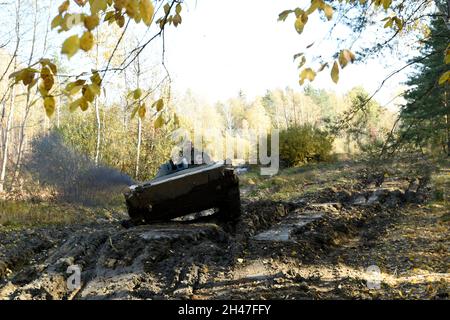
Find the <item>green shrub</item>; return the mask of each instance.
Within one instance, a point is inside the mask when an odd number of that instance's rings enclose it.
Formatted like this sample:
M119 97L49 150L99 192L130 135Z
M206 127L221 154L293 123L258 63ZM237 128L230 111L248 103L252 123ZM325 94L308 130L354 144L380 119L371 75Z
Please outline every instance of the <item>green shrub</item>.
M288 128L280 132L280 160L287 166L296 166L313 161L326 161L330 159L330 155L332 148L333 139L328 134L321 130L310 125L305 125Z

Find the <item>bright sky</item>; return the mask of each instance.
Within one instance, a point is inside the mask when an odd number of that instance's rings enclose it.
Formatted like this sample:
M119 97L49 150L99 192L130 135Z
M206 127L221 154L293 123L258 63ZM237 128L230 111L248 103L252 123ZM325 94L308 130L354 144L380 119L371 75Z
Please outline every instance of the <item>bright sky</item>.
M284 88L289 86L299 91L297 63L293 63L293 55L304 51L306 46L323 37L334 22L325 23L318 20L316 13L309 21L302 35L298 35L294 28L294 18L290 17L284 22L277 22L278 15L281 11L307 5L310 0L186 0L182 10L183 23L177 28L169 26L166 33L166 62L176 91L182 93L189 89L200 95L210 103L236 96L239 90L243 90L250 99L258 95L264 95L267 89ZM318 75L312 86L331 90L343 94L355 86L363 85L369 93L374 92L393 69L372 59L366 64L351 65L341 72L339 85L335 85L330 78L328 69ZM389 80L376 98L383 106L401 91L401 82L405 80L404 75ZM149 65L160 62L160 40L146 48L145 55ZM320 46L315 45L309 52L328 56L337 50L334 43L322 42ZM63 39L80 31L76 29L59 35L54 29L49 35L49 43L61 43ZM142 24L138 26L133 24L132 34L140 38L146 29ZM70 66L79 65L80 53L69 61L65 57L61 58ZM395 59L390 59L393 66L399 68L403 63ZM28 50L24 50L22 58L25 62L28 58ZM45 26L48 18L44 17L39 22ZM13 6L9 6L9 16L13 17ZM148 35L154 33L158 28L155 24ZM22 45L29 46L30 40L22 40ZM22 27L32 36L29 28ZM345 37L345 30L339 30L344 32L338 36ZM55 6L52 15L58 12ZM55 47L59 52L59 44Z
M298 0L197 0L192 2L188 10L184 9L182 23L176 30L169 32L166 39L167 47L167 64L170 71L175 89L182 92L189 88L209 101L223 100L233 96L241 89L250 97L264 94L266 89L281 88L288 86L299 89L297 68L293 61L293 55L304 50L306 46L313 42L315 37L323 34L331 24L310 20L301 36L297 34L293 26L293 17L283 22L277 22L278 13L286 9L292 9L306 1ZM363 85L370 93L377 89L381 82L389 73L385 66L373 61L366 65L348 66L341 75L339 85L334 85L329 77L330 70L324 71L314 80L313 86L334 90L339 93L344 93L356 85ZM401 78L394 78L376 97L383 105L398 93ZM320 48L327 49L326 43Z

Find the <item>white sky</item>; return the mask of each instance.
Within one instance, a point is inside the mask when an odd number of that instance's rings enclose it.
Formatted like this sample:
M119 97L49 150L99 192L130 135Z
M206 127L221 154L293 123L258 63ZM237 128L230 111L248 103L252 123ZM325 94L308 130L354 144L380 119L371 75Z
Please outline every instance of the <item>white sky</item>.
M250 99L258 95L264 95L267 89L284 88L289 86L299 91L297 64L293 62L293 54L304 51L306 46L323 37L334 22L321 22L317 17L317 12L308 22L302 35L298 35L293 26L293 17L289 17L285 22L277 22L278 14L284 10L307 5L310 0L186 0L182 12L183 22L177 29L169 25L166 34L166 59L175 90L180 93L190 89L210 103L236 96L239 90L243 90ZM374 92L393 69L372 59L366 64L351 65L341 72L339 85L335 85L330 78L328 69L318 75L312 86L335 91L341 95L355 86L362 85L370 93ZM391 79L375 98L383 105L390 101L400 90L405 77L401 75ZM161 62L160 50L161 42L158 41L148 47L144 53L148 66ZM318 46L314 46L309 52L328 56L336 51L335 43L325 42ZM49 35L49 43L60 43L65 38L77 32L76 29L59 35L54 29ZM69 61L64 56L62 60L70 66L79 66L80 53ZM132 21L133 35L139 37L146 29L143 25L136 26ZM390 64L398 68L403 63L395 59L391 59ZM151 34L157 30L159 26L153 25ZM23 40L23 46L29 45L29 41ZM28 53L25 49L23 59L27 58ZM41 24L46 24L46 19L42 19ZM58 12L55 6L52 13ZM345 32L338 36L345 37Z
M236 95L240 88L251 98L257 95L263 95L267 89L291 87L299 90L297 66L293 61L293 55L304 50L306 46L313 42L314 38L324 34L331 24L310 19L302 35L298 35L293 26L293 17L283 22L277 22L278 14L285 9L292 9L307 2L300 0L198 0L190 2L190 7L182 12L183 22L176 30L167 32L167 63L176 90L182 92L189 88L209 101L223 100ZM385 66L375 61L371 61L367 64L353 65L341 72L339 85L332 83L329 75L330 69L323 72L314 81L313 86L334 90L338 93L344 93L355 86L362 85L371 93L377 88L389 72ZM400 80L397 76L375 97L383 104L387 103L394 95L398 94ZM325 42L319 48L333 50Z

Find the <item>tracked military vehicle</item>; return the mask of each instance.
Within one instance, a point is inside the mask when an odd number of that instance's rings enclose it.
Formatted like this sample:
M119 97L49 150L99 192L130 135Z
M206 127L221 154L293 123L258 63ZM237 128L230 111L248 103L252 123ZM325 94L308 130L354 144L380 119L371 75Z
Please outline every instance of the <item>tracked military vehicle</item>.
M129 215L133 224L152 223L166 221L208 209L215 208L219 209L216 215L221 220L230 221L234 220L240 215L240 204L239 181L234 169L230 166L222 162L189 166L185 163L177 165L170 162L161 167L160 171L154 179L143 183L131 186L124 194Z

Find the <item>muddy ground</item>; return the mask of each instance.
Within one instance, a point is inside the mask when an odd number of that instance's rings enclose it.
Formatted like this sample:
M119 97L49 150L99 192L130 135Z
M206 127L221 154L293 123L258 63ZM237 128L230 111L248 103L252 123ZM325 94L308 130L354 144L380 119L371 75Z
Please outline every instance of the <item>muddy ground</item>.
M203 221L172 222L124 229L119 223L125 213L117 212L108 219L99 219L91 223L10 230L0 229L0 299L270 299L397 299L449 299L450 267L450 238L449 209L445 196L443 201L433 201L434 185L429 173L394 172L389 174L361 165L345 165L332 169L339 173L339 179L323 170L321 175L305 182L302 171L285 173L286 179L262 189L246 179L242 186L242 217L235 223L226 225L214 222L214 217ZM71 290L67 287L68 267L77 264L81 269L81 288ZM265 194L275 194L287 185L292 192L285 200L275 200ZM442 178L450 175L449 169L441 168L436 171Z

